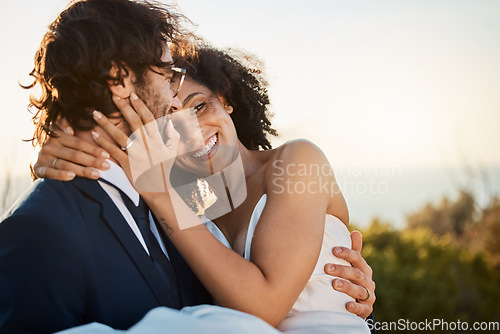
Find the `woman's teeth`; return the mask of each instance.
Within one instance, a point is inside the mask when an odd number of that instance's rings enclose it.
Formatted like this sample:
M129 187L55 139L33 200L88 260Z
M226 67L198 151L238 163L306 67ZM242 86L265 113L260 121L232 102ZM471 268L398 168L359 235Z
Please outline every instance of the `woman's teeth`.
M195 153L190 155L195 158L200 158L205 156L210 152L217 142L217 136L215 133L211 138L206 146Z

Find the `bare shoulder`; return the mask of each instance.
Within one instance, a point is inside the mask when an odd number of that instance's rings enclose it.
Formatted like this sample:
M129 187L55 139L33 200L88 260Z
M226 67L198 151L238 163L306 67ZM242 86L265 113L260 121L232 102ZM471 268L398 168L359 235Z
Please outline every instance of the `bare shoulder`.
M307 140L301 139L288 142L278 147L266 166L265 181L266 190L268 193L289 194L298 194L302 200L306 195L314 197L318 201L326 200L327 204L326 212L337 217L347 225L349 221L349 217L347 205L336 180L332 166L323 151L317 145Z
M302 157L312 157L310 158L319 157L326 158L324 154L320 148L312 142L306 139L298 139L292 140L287 142L281 146L281 154L285 157L289 156L291 157L295 156Z
M277 148L267 164L266 173L266 179L269 183L273 175L285 175L283 174L295 175L304 177L311 176L333 176L333 172L327 158L321 149L309 140L301 139L289 141Z

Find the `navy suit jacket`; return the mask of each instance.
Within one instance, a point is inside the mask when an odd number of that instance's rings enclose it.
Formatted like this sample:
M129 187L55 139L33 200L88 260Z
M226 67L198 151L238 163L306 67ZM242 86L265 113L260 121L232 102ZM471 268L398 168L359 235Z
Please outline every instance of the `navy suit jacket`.
M96 181L80 178L68 182L41 179L37 181L17 203L0 224L0 333L49 333L92 322L99 322L117 329L127 329L136 323L151 309L159 306L174 307L178 306L143 247L108 195ZM176 275L181 307L214 302L169 240L163 237Z

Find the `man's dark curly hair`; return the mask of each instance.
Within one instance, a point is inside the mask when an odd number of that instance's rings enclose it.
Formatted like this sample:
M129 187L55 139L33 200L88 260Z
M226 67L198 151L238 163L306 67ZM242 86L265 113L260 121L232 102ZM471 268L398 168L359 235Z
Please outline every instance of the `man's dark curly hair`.
M92 110L99 110L108 116L119 110L112 104L109 82L117 84L132 71L136 77L137 84L144 83L144 72L153 65L162 68L170 65L161 60L164 46L170 41L176 41L182 34L181 24L185 17L177 13L169 7L161 4L136 0L79 0L71 3L50 25L35 56L35 66L30 74L34 79L34 83L23 88L40 87L41 94L36 97L30 96L30 109L34 108L33 121L36 127L32 141L34 145L43 143L51 133L50 124L62 117L66 118L75 130L88 130L93 127ZM117 77L110 77L109 73L113 63L126 74L118 73Z
M263 75L262 68L263 64L254 56L241 51L229 50L225 51L217 49L206 43L197 43L185 44L180 43L170 48L174 62L177 66L186 68L188 78L208 88L214 93L222 95L235 110L230 115L234 123L239 139L246 148L251 150L270 149L271 145L267 137L268 134L277 135L276 130L272 128L270 120L272 116L268 110L269 100L266 81Z

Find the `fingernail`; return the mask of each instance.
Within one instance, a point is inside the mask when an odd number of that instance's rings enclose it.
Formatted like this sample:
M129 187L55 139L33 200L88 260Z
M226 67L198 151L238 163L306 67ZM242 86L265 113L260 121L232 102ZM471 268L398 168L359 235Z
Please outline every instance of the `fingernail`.
M102 164L102 168L105 169L109 169L110 168L110 164L107 162L103 162Z
M340 280L336 280L335 283L335 287L337 288L341 288L343 286L343 282Z
M103 158L108 159L110 158L110 154L107 152L102 152L101 155Z
M74 132L72 128L71 127L67 127L65 130L65 133L70 135L74 135Z
M94 131L91 132L92 137L96 139L99 138L99 133L98 133Z
M334 250L334 252L338 254L342 253L342 248L340 247L335 247Z
M115 100L121 100L121 98L117 96L113 95L112 98Z
M132 92L130 96L131 96L132 100L138 100L138 96L134 93Z
M355 309L355 308L354 304L350 303L348 305L348 310L350 311L354 311Z
M93 178L97 178L96 179L100 177L100 173L98 171L94 170L91 174Z
M94 119L98 120L102 118L102 113L98 112L100 111L95 110L94 109L93 114Z
M67 177L69 178L73 178L77 175L73 172L70 171L66 173Z
M335 271L335 266L333 265L329 265L328 270L329 268L330 273L331 272Z
M42 179L45 175L45 173L47 169L47 167L39 167L39 168L35 170L36 174L38 177L42 177Z

